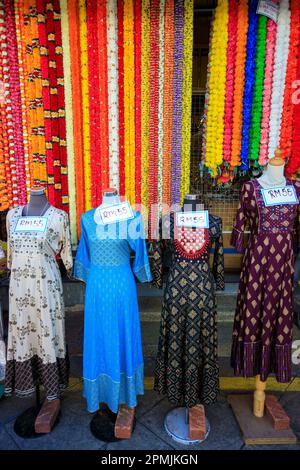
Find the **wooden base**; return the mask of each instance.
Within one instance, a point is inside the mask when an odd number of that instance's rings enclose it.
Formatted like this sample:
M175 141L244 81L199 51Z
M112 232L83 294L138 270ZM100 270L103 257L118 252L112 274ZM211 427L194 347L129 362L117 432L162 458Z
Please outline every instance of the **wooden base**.
M125 404L121 404L119 407L119 411L117 417L115 425L115 437L119 439L129 439L131 438L134 426L135 412L135 408L130 408Z
M280 445L297 444L297 438L291 429L283 430L274 430L270 416L266 413L264 417L258 418L253 415L253 395L228 395L228 401L231 406L242 432L244 441L246 445Z
M45 400L36 419L35 424L35 432L39 434L50 433L56 422L60 411L60 399L56 399L51 401Z
M204 406L200 404L188 409L189 423L189 436L191 440L196 440L203 441L207 432L206 427L206 422Z

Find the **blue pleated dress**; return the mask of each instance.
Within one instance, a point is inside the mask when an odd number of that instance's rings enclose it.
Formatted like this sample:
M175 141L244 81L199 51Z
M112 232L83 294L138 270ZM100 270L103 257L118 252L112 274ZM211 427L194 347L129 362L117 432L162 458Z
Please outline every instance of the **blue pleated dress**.
M137 395L144 394L144 379L141 335L136 286L134 274L140 282L148 282L152 280L143 230L143 223L141 215L135 211L133 219L106 226L97 225L94 219L95 208L82 215L81 220L81 236L74 267L74 276L86 283L84 314L84 340L83 363L84 397L86 398L88 411L93 412L97 411L101 402L105 402L114 413L118 412L119 404L125 403L130 407L135 407L137 403ZM132 267L130 261L130 256L133 251L134 259Z

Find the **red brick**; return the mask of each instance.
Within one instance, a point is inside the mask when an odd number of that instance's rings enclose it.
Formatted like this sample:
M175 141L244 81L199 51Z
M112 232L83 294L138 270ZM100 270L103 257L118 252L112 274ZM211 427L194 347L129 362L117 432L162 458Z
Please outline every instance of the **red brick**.
M206 431L206 423L204 406L199 404L191 408L189 408L189 435L190 439L195 440L203 440L205 439Z
M272 421L273 426L275 430L286 430L290 428L290 419L279 402L277 398L273 395L268 395L266 398L265 406L267 414L269 415Z
M135 408L129 408L127 405L123 404L121 405L120 406L115 425L115 437L119 438L120 439L130 439L132 434L134 421L135 412Z
M60 409L60 400L56 399L51 401L45 400L35 422L35 433L50 433L53 427L59 413Z

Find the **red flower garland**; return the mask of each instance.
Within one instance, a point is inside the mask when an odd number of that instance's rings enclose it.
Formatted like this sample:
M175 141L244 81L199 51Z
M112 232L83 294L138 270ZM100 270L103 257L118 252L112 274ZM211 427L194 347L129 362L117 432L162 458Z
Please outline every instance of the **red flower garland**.
M124 5L124 0L118 0L118 7L117 5L118 13L118 52L119 50L118 59L118 67L119 75L118 79L119 95L119 168L120 190L120 195L123 196L125 195L125 164L124 141L124 64L123 27Z
M141 22L142 18L141 9L141 0L135 0L134 5L134 33L135 55L135 182L136 180L135 189L135 200L136 204L141 204L141 40L142 32L141 30L142 26ZM140 207L136 207L137 211Z
M159 86L159 0L154 0L151 2L150 21L150 108L149 131L149 209L150 213L149 226L149 238L151 239L155 237L155 233L151 233L153 228L154 232L158 227L152 227L153 224L157 219L158 187L157 189L158 177L157 171L158 163L158 122Z
M87 27L88 51L89 73L89 104L90 126L90 145L91 177L92 207L96 207L101 193L101 185L98 180L101 176L100 141L101 136L100 133L99 94L99 85L98 50L97 23L98 11L97 13L98 4L92 0L87 0Z

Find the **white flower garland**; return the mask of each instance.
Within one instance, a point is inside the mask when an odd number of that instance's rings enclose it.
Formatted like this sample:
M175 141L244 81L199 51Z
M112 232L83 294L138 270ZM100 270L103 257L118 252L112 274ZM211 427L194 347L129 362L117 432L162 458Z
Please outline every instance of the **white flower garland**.
M109 134L109 164L110 186L117 189L119 192L119 132L118 109L118 97L119 93L118 88L118 36L117 13L117 0L111 0L106 4L107 12L107 62L108 66L107 70L108 76L108 112Z
M273 157L276 149L279 143L281 123L282 117L284 96L285 80L289 50L290 23L291 15L289 7L289 0L282 0L280 3L275 51L274 66L273 83L271 103L270 126L269 151L268 155L269 159Z

